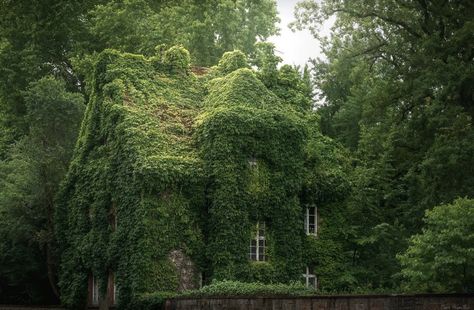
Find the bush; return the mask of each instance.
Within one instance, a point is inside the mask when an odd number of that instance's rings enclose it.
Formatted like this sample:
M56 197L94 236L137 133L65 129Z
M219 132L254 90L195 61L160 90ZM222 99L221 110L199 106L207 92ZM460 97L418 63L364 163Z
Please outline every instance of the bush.
M251 296L283 295L288 296L306 296L314 294L314 290L308 288L299 282L293 282L289 284L283 284L279 283L271 284L263 284L258 282L248 283L236 281L231 281L226 280L222 281L216 281L209 285L205 286L199 290L188 291L181 294L179 296L192 297L225 296L236 296L240 295Z
M189 69L190 63L190 55L188 51L184 47L180 46L173 46L164 53L163 58L163 63L171 68L171 71L178 72L185 72Z
M453 203L436 206L431 210L427 210L424 219L425 224L421 233L411 237L409 246L405 253L398 256L402 266L401 274L405 281L403 289L410 292L416 291L425 292L474 292L474 199L458 198Z
M238 50L234 50L236 51L228 52L224 53L218 64L219 71L225 75L234 71L241 68L249 68L248 63L246 55L242 52Z
M138 310L153 310L162 309L166 300L174 297L177 293L169 292L156 292L152 293L144 294L137 298L133 304L131 308Z

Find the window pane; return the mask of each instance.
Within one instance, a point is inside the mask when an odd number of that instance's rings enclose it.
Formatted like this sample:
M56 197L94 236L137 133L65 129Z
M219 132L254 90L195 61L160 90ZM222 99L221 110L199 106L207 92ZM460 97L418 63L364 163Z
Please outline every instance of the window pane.
M249 255L251 260L263 261L266 260L265 253L266 242L265 237L265 224L264 222L260 222L256 224L257 228L255 239L252 239L250 243L250 255Z
M251 246L250 249L250 259L255 260L256 258L256 246Z
M93 278L93 282L92 295L92 302L95 306L96 305L99 303L99 285L97 280L94 276Z
M253 239L251 239L250 244L250 253L249 255L251 260L257 260L257 240Z
M316 278L314 277L310 277L308 280L309 287L316 288Z

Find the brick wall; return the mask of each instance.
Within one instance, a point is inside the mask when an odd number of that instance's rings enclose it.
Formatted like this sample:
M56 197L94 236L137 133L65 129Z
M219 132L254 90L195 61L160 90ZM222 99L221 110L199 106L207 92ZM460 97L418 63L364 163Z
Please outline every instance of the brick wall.
M249 297L209 298L180 298L168 300L165 306L165 310L274 310L386 310L474 310L474 294L426 294L422 295L382 295L360 296L326 296L293 298L283 297L261 297L263 298Z

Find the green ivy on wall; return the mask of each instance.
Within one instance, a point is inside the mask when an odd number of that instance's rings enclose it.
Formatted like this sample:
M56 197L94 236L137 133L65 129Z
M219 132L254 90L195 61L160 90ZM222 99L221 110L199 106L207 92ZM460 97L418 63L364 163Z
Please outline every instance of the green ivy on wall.
M150 58L108 50L99 55L94 67L92 91L73 160L58 199L57 226L61 260L60 285L63 303L70 308L83 307L87 300L88 278L92 275L99 279L101 294L105 294L109 274L114 273L119 293L119 308L130 308L140 295L157 291L176 291L180 279L168 256L171 251L178 249L184 252L204 274L205 279L271 282L286 282L300 280L304 265L315 260L307 255L311 248L304 233L304 204L323 202L324 192L316 196L305 194L317 189L326 175L336 183L339 169L316 171L322 167L338 164L317 155L322 146L336 153L337 147L324 140L319 141L317 122L311 109L301 109L300 103L286 100L267 89L239 51L227 53L208 76L197 77L189 70L189 53L181 47L174 47L164 53ZM266 222L266 262L250 262L249 247L253 226L258 222Z

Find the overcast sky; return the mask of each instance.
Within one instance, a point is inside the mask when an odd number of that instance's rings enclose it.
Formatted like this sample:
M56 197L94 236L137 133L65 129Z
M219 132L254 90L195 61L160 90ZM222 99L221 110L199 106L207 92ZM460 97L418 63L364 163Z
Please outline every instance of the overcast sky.
M303 65L311 58L316 58L322 56L318 41L314 38L308 30L294 32L288 28L288 24L294 20L294 7L299 0L277 0L279 15L281 21L279 26L280 30L280 35L271 37L268 39L276 45L277 54L282 57L285 64L305 66ZM324 33L328 33L330 27L327 25L321 29Z

